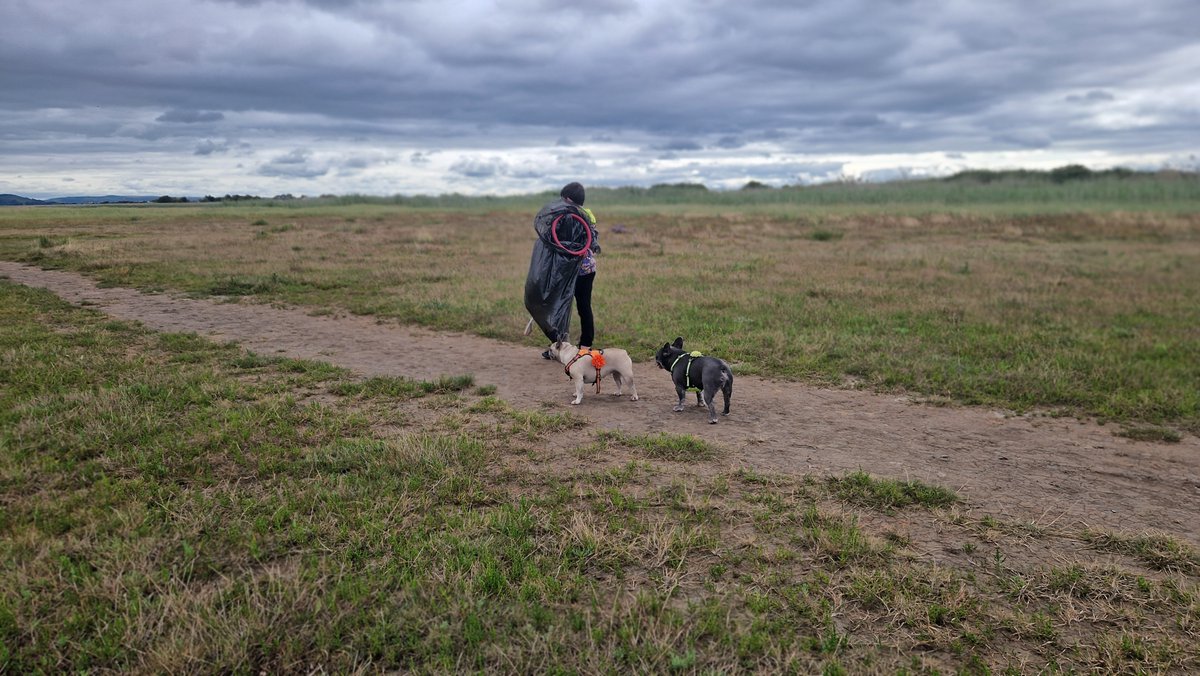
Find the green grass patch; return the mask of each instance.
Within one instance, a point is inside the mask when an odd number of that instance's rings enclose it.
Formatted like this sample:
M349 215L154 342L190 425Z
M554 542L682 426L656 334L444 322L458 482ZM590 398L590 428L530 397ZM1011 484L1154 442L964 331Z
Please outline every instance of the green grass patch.
M587 424L585 420L569 412L551 413L505 409L504 413L512 422L512 431L531 439L538 439L550 433L582 428ZM486 404L495 408L496 404Z
M1123 427L1114 434L1139 441L1149 441L1167 443L1179 443L1182 439L1181 434L1176 430L1161 425L1129 425Z
M383 376L372 377L358 382L341 382L331 388L331 392L343 396L355 396L370 397L385 396L399 398L416 398L431 394L450 394L462 392L474 386L474 377L469 374L459 376L444 376L435 381L417 381L401 377Z
M679 435L662 432L655 434L645 434L639 435L607 430L597 434L597 438L602 441L619 443L634 449L647 458L680 462L709 461L719 456L718 447L692 435Z
M425 383L399 378L365 378L316 362L264 358L190 334L159 334L63 303L47 293L0 281L0 672L249 672L326 671L627 673L799 673L1198 670L1195 552L1169 537L1055 534L1029 549L1019 530L991 517L985 556L954 553L929 536L959 523L931 510L909 510L901 521L877 514L879 480L854 479L868 507L840 495L841 483L715 466L726 453L689 436L588 432L586 422L568 413L518 411L463 377ZM1158 565L1097 569L1085 547L1126 551ZM914 505L934 502L901 492Z
M839 478L832 476L829 480L834 495L851 503L882 511L889 512L911 506L930 508L946 507L959 501L958 496L951 490L941 487L928 485L914 480L904 481L876 478L860 470Z
M1155 569L1166 570L1178 570L1192 574L1200 573L1200 552L1191 546L1169 535L1161 533L1132 536L1121 534L1089 531L1085 535L1089 543L1096 549L1133 556Z

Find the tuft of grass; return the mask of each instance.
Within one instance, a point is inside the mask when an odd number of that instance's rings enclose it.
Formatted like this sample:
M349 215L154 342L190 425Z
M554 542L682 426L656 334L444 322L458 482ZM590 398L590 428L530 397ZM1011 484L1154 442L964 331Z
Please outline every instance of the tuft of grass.
M903 481L875 478L860 470L840 478L832 477L828 480L835 496L852 503L887 512L914 505L929 508L946 507L959 501L958 496L952 491L943 487L931 486L918 481Z
M503 412L513 421L512 431L519 433L530 439L538 439L549 433L581 428L587 424L585 420L569 412L555 413L547 413L535 411L523 411L510 409Z
M1169 427L1157 425L1128 425L1115 432L1115 435L1141 441L1150 441L1166 443L1179 443L1182 439L1181 433Z
M353 396L372 397L385 396L403 399L417 398L430 394L447 394L458 393L473 387L474 377L469 374L459 376L445 376L434 381L418 381L401 377L385 376L376 376L357 382L343 382L331 387L331 392L343 396Z
M636 449L648 457L654 459L681 462L706 461L716 458L719 453L717 447L692 435L681 435L665 433L634 435L616 431L605 430L597 434L598 440L606 442L612 441Z
M500 398L493 395L485 395L467 409L472 413L493 412L504 412L510 409L508 404Z
M887 556L890 552L890 546L883 544L879 544L865 533L856 523L856 519L826 514L814 505L810 505L804 512L801 519L802 534L794 540L814 548L819 558L828 560L839 566L874 558Z
M265 357L252 352L235 356L230 362L231 365L240 369L256 369L265 368L279 363L283 360L275 357Z
M1190 574L1200 573L1200 552L1189 545L1163 533L1151 533L1134 536L1096 531L1087 531L1083 538L1093 547L1100 550L1128 555L1141 560L1153 568L1160 570L1179 571Z
M237 276L230 276L225 278L212 281L203 288L203 292L209 295L220 296L250 296L268 293L278 287L276 281L269 279L253 279Z

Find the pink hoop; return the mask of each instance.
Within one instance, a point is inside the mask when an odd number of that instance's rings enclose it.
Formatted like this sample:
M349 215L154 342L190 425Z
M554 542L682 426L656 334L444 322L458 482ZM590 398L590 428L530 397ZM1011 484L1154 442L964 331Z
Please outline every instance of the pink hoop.
M589 250L592 243L592 235L590 226L583 218L576 214L570 213L561 215L552 222L552 235L555 245L568 254L576 256L585 256ZM587 237L585 246L581 249L577 251L573 251L563 246L560 241L557 234L557 228L559 221L565 216L569 216L575 219L584 225L585 232Z

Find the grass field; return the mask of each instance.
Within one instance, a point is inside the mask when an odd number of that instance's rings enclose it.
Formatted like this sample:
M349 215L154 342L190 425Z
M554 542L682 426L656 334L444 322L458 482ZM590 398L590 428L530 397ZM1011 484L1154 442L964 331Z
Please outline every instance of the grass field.
M980 184L944 182L712 193L688 189L592 191L588 202L600 215L602 253L595 293L599 342L626 347L641 362L664 342L682 334L692 346L734 362L737 371L820 384L909 393L932 402L973 404L1121 422L1130 435L1168 440L1200 430L1200 185L1193 176L1155 179ZM0 211L0 257L85 272L108 284L301 304L321 313L345 311L517 341L525 320L521 297L533 235L530 218L543 196L513 198L349 198L275 203L66 208L13 208Z
M569 414L514 410L466 374L435 382L373 377L364 381L325 364L264 357L189 335L157 334L0 279L0 673L63 671L287 673L312 671L956 673L1200 671L1200 552L1164 534L1071 530L973 512L952 490L858 473L826 478L766 475L723 469L724 448L685 436L596 432ZM354 280L354 301L395 308L401 295L387 290L408 276L449 268L454 256L476 253L468 223L495 235L504 219L486 216L438 215L446 227L419 224L387 209L353 224L296 212L284 223L214 220L188 236L156 210L134 210L144 221L37 227L40 235L6 224L6 251L38 252L113 280L192 288L218 279L269 280L274 259L299 246L303 280ZM834 250L884 227L880 222L839 222L840 239L785 238L779 224L730 222L765 257L771 242L795 241L833 261L866 255L866 243ZM606 253L608 267L633 269L667 232L698 239L721 221L636 221L640 233ZM1190 242L1191 224L1153 224L1167 234L1133 237L1123 220L1088 223L1114 251L1160 246L1166 236L1178 252ZM263 292L280 298L306 298L317 306L336 298L292 281ZM428 262L411 273L372 256L388 242L389 249ZM478 282L478 274L412 282L416 290ZM940 232L935 223L886 225L897 232ZM1059 235L1084 223L1040 225ZM204 254L215 242L230 260L218 261ZM481 264L487 256L465 255L464 268ZM796 265L789 254L762 265ZM944 226L963 237L958 220Z

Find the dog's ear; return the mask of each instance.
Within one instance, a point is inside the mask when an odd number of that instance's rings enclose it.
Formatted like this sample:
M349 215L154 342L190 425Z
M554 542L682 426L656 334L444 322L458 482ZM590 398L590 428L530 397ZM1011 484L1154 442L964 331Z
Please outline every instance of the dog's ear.
M669 343L665 343L661 348L657 350L654 356L655 361L659 368L666 369L666 365L668 352L670 346Z
M683 338L681 337L677 337L672 345L677 348L678 348L682 349L683 345Z

